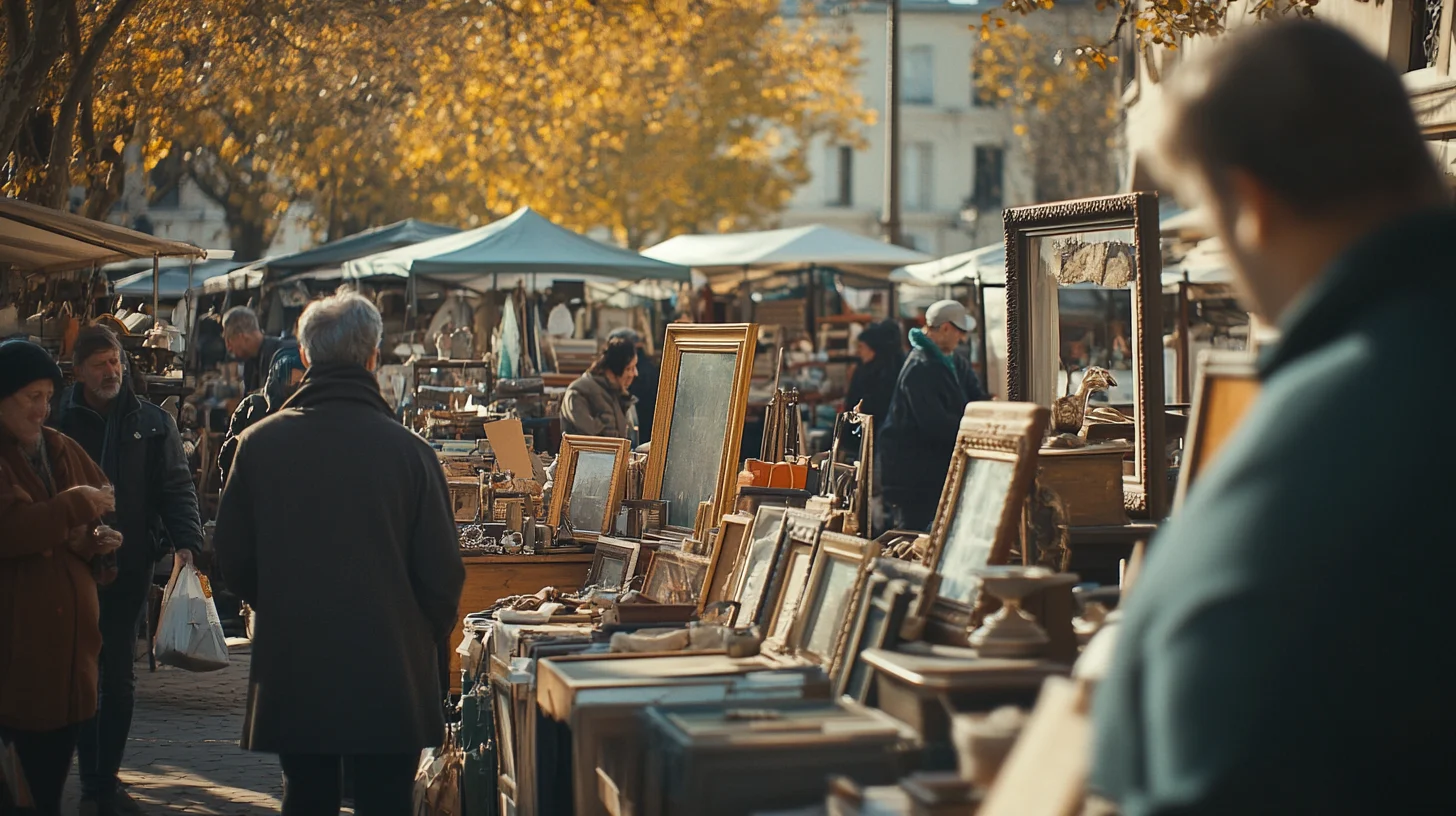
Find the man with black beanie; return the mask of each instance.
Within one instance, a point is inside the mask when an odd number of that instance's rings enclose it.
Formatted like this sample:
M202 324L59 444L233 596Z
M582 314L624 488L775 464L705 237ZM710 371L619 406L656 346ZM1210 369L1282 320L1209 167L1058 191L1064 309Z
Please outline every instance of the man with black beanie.
M122 533L124 543L117 553L118 578L100 591L100 623L103 643L100 661L100 696L97 716L82 727L78 743L84 814L136 813L141 811L116 782L130 728L135 692L134 653L136 637L156 562L174 547L178 562L190 564L201 547L202 538L195 487L178 429L168 412L135 396L119 340L106 328L93 326L82 329L74 343L72 359L76 382L61 394L52 424L79 443L116 487L116 519L112 525Z

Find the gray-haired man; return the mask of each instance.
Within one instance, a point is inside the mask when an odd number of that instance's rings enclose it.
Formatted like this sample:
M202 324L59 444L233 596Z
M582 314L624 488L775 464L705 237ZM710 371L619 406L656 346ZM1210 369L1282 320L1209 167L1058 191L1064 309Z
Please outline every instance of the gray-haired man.
M313 303L298 322L306 373L300 388L275 412L240 435L233 467L221 499L214 544L229 585L258 612L242 748L279 755L287 782L283 814L337 813L340 801L340 769L344 756L352 760L355 804L358 813L405 813L410 810L413 779L420 750L441 744L443 737L444 664L464 577L446 483L431 447L396 421L373 376L383 326L378 310L366 298L347 293ZM346 609L347 626L330 625Z
M239 306L226 311L222 320L223 339L229 354L244 365L243 378L247 392L252 393L263 387L276 354L284 348L297 348L297 341L291 338L266 336L261 329L257 314L249 307Z

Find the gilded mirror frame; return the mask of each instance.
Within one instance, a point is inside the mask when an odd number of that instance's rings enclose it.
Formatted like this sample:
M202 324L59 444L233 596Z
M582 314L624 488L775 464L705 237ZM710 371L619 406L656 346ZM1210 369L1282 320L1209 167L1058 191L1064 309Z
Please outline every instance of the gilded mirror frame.
M846 630L853 628L853 621L866 581L871 562L878 549L871 541L854 535L827 531L820 534L819 546L788 639L791 651L820 664L831 678L836 677L848 634ZM832 637L826 654L811 649L811 620L818 627L817 617L829 596L826 592L829 571L836 564L853 566L855 573L852 586L838 619L832 622Z
M613 470L607 503L602 521L597 530L583 531L607 535L612 533L618 511L624 495L626 474L630 443L625 439L564 434L562 438L557 470L554 479L547 524L558 529L567 510L568 500L574 480L578 460L581 452L595 452L612 454L614 458Z
M1033 378L1030 321L1040 304L1033 303L1032 239L1081 232L1130 229L1136 256L1132 289L1132 343L1135 349L1135 449L1138 459L1137 476L1124 476L1124 504L1130 517L1160 520L1167 509L1167 469L1161 300L1161 251L1157 193L1137 193L1007 209L1004 213L1006 268L1006 400L1015 402L1029 400Z
M672 418L676 402L678 379L683 355L688 353L731 354L735 359L733 382L729 393L723 396L727 411L727 422L719 457L718 474L709 517L717 518L728 512L737 488L738 456L745 418L758 330L756 323L738 324L673 324L668 326L661 364L658 396L643 492L644 498L662 500L668 454L672 447ZM681 530L685 527L669 525Z
M963 642L982 602L979 588L967 602L945 597L946 586L942 565L948 546L948 539L959 509L965 479L971 459L1010 463L1012 467L1010 483L1002 500L991 548L986 565L1007 564L1012 546L1020 539L1022 510L1035 477L1039 450L1049 421L1050 409L1035 404L983 401L968 404L961 421L948 475L929 536L929 546L924 563L941 578L936 593L922 593L919 611L934 639L956 643Z

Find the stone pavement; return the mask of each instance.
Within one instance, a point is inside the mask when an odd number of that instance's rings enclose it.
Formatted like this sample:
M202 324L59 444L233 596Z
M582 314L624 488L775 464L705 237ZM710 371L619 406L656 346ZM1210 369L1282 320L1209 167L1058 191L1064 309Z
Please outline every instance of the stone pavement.
M212 814L216 816L258 816L279 813L283 781L275 756L249 753L238 748L246 697L249 657L245 643L233 649L233 665L216 672L197 674L162 666L151 674L144 660L137 664L138 684L134 720L120 778L148 814ZM72 772L62 813L72 816L79 808L79 782Z

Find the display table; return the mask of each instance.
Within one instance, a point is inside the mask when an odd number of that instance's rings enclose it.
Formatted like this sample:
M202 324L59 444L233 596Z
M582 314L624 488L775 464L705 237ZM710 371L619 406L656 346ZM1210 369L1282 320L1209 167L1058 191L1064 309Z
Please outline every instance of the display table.
M548 586L574 591L583 586L593 558L593 553L568 553L562 554L465 556L464 560L466 574L455 626L449 641L451 645L450 683L452 692L460 692L460 658L453 648L463 638L463 620L466 615L488 609L499 599L514 595L533 594Z

